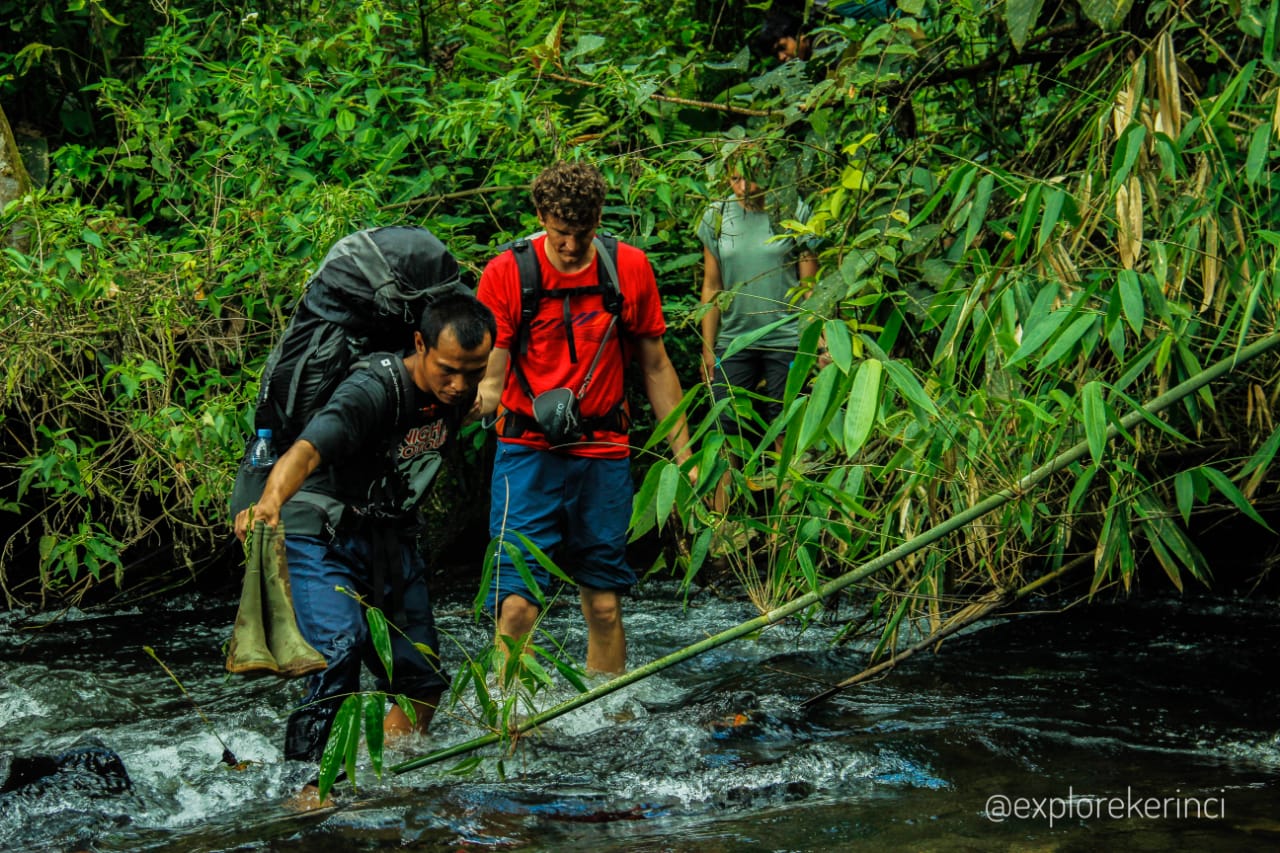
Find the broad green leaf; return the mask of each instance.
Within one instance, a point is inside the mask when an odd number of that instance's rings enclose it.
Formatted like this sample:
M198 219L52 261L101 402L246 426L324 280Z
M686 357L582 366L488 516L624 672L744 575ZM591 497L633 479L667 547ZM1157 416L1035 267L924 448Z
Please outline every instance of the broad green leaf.
M1133 4L1133 0L1080 0L1080 8L1091 21L1104 31L1112 30L1118 26Z
M844 451L846 455L853 456L861 449L869 436L874 423L879 403L879 392L882 369L882 363L876 359L867 359L860 364L849 396L844 422Z
M528 673L532 674L537 681L545 686L550 686L553 682L546 670L541 666L531 654L526 652L521 654L520 659L520 663Z
M1018 348L1009 359L1005 366L1012 368L1038 351L1054 334L1066 319L1073 313L1071 308L1065 307L1052 312L1038 321L1030 322L1028 327L1024 328L1022 340Z
M1068 514L1078 512L1093 480L1101 468L1095 463L1085 470L1077 479L1069 496L1066 507Z
M548 658L560 674L580 693L585 693L589 689L583 680L579 671L569 664L561 660L557 656L547 655Z
M970 208L967 222L965 238L965 246L971 246L980 234L985 230L987 214L995 180L994 175L987 173L979 180L973 204Z
M1024 46L1030 32L1037 22L1044 0L1007 0L1005 8L1005 18L1009 31L1011 40L1016 50L1020 52Z
M662 471L657 464L650 466L641 485L634 498L632 516L630 524L631 532L630 537L632 541L646 533L656 525L656 517L653 508L657 490Z
M1280 449L1280 426L1277 426L1254 454L1248 460L1242 469L1242 474L1249 474L1256 471L1265 472L1271 465L1277 453Z
M396 694L394 700L397 705L413 725L417 725L417 711L413 704L408 697L401 694ZM484 680L484 669L480 668L478 676L482 683Z

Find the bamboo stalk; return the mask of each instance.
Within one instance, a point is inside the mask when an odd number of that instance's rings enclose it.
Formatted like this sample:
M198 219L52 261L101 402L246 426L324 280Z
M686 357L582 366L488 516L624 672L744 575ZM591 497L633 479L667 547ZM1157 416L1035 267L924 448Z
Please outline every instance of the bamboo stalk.
M1015 485L994 494L858 567L824 584L818 589L770 611L624 674L560 704L532 716L512 728L514 735L525 733L549 721L677 664L774 624L819 602L941 539L1024 494L1047 478L1090 454L1088 440L1083 440L1020 479ZM1280 333L1273 333L1210 366L1122 418L1118 424L1109 424L1106 433L1108 442L1122 429L1128 431L1147 416L1156 414L1251 359L1280 345ZM392 773L399 774L466 753L502 740L502 733L493 732L390 767Z

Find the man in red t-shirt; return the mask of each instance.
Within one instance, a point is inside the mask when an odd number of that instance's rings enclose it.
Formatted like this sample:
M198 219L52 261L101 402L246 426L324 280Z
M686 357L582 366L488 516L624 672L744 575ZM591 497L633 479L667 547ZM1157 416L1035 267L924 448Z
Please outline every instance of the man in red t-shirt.
M658 420L665 418L682 399L682 388L662 342L666 328L653 271L643 251L619 242L616 267L622 307L618 316L608 310L601 292L595 239L607 190L602 175L593 165L559 162L543 171L532 184L532 199L544 234L532 238L526 248L538 262L544 293L524 333L520 330L522 295L517 259L511 249L491 260L482 274L477 295L496 315L498 334L479 393L479 407L486 416L502 409L498 423L499 445L493 468L490 534L520 548L538 585L544 589L551 579L513 533L520 532L556 561L577 583L588 630L587 671L618 674L626 668L620 597L637 579L624 558L632 496L624 389L624 366L633 359L639 362L647 395ZM497 614L498 632L515 640L529 635L540 612L541 592L528 589L504 548L500 548L486 607ZM534 418L531 398L558 387L577 394L585 437L552 446ZM678 463L689 459L688 430L682 418L667 437Z

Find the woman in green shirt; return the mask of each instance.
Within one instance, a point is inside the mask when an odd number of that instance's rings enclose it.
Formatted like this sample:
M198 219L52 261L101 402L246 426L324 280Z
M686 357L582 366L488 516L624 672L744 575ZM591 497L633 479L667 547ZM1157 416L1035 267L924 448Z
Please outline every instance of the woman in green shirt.
M798 316L790 301L799 281L816 275L818 262L810 246L800 244L776 223L785 217L807 222L811 211L802 200L781 216L767 208L765 188L760 184L767 181L768 159L761 150L746 142L732 153L725 167L734 197L710 204L696 231L704 248L704 274L701 301L709 306L702 318L703 367L716 401L744 390L753 391L764 381L763 417L768 423L780 415L787 374L799 342ZM773 327L747 347L724 359L723 353L734 339L767 327ZM727 433L737 433L739 424L733 406L725 407L720 424ZM723 513L727 507L726 481L721 481L714 498L714 510Z

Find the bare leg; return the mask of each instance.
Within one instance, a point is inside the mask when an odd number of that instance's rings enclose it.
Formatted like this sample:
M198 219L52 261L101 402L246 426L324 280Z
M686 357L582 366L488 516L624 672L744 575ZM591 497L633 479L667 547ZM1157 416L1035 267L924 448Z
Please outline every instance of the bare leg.
M522 650L535 626L540 611L536 605L519 595L512 594L505 597L499 604L497 626L497 632L499 636L521 641L519 648ZM509 645L495 637L497 649L500 655L505 655Z
M411 723L408 716L398 704L393 704L384 719L384 735L393 740L411 733L425 734L437 708L443 689L436 689L421 700L410 700L415 712L416 722Z
M586 666L588 673L619 674L625 671L626 657L626 646L622 618L620 598L617 592L596 590L579 586L582 608L588 631L588 641Z

